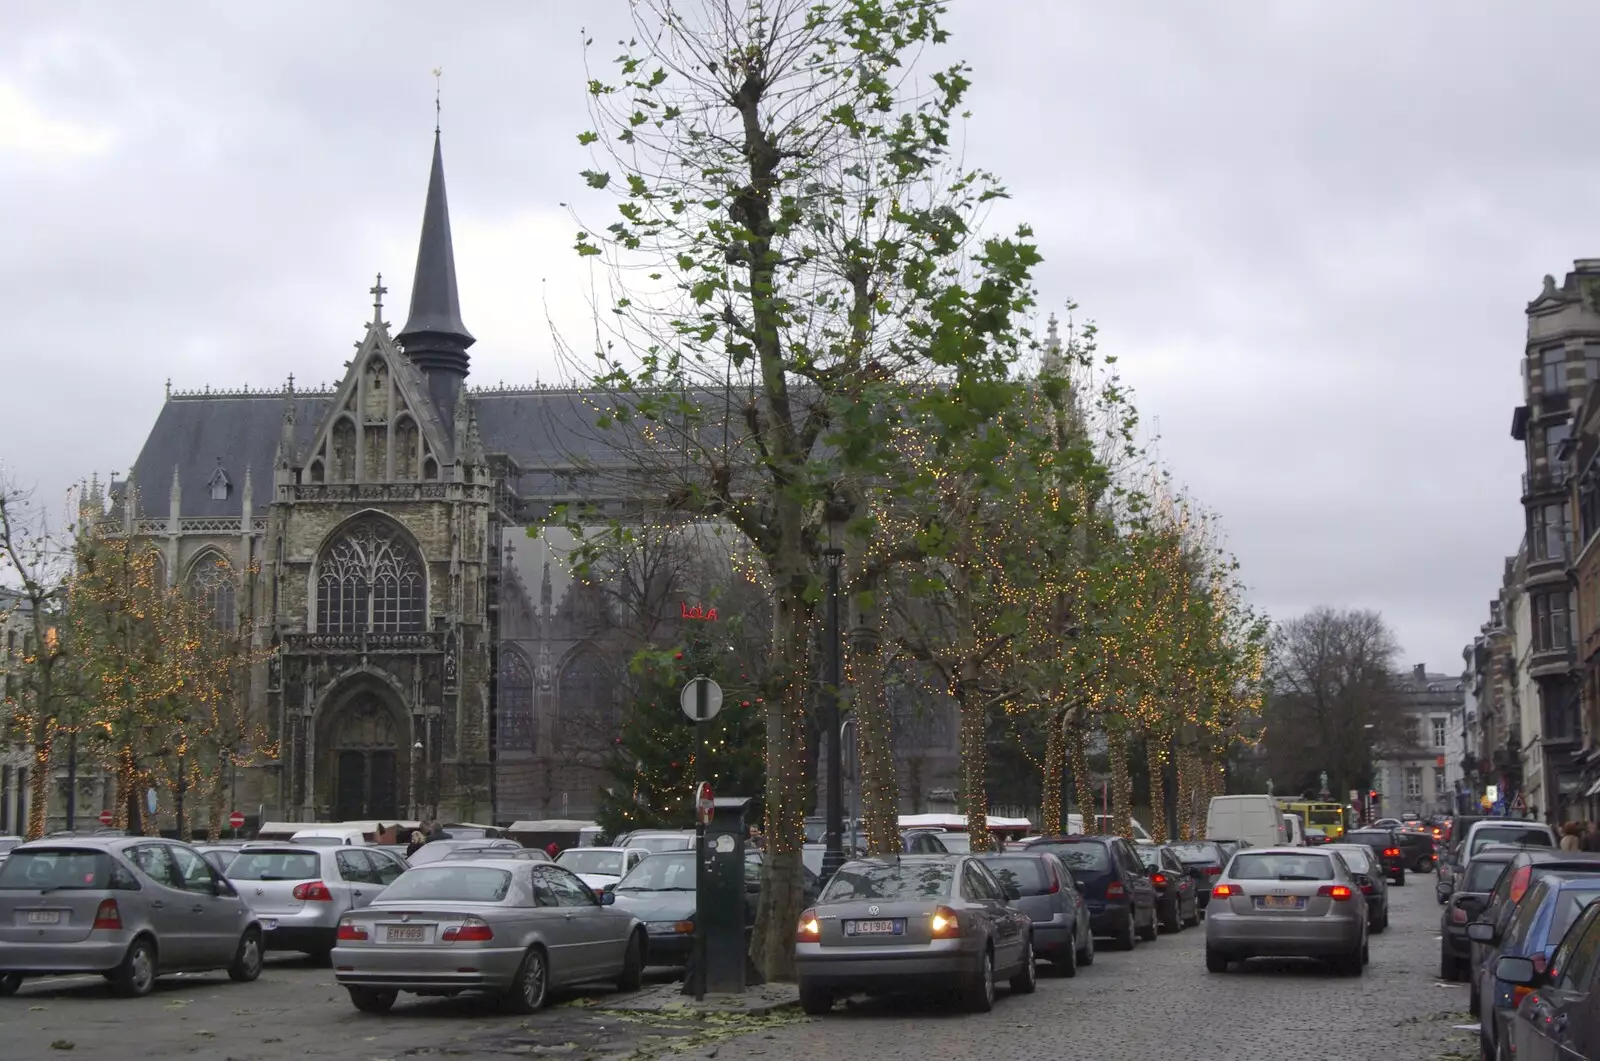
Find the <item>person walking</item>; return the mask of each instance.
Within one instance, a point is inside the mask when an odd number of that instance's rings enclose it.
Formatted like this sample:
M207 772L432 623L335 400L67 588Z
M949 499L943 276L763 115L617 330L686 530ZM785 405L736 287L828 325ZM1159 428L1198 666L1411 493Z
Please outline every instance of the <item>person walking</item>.
M1559 847L1562 851L1577 851L1582 850L1582 843L1580 837L1581 826L1576 822L1568 822L1563 827Z
M419 823L419 828L411 832L409 841L406 852L407 859L427 843L427 837L423 830L427 823Z
M1582 850L1591 852L1600 853L1600 821L1590 821L1586 832L1582 839Z

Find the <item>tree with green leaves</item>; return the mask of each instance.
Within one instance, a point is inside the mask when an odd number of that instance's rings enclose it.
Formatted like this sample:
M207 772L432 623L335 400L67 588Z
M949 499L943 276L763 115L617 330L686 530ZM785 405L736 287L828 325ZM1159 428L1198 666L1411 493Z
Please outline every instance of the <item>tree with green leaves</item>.
M819 533L828 502L844 503L854 539L867 534L860 490L899 482L889 441L902 410L912 406L951 443L996 417L1012 400L1007 377L1027 339L1020 317L1032 304L1030 274L1039 257L1025 228L1011 238L982 237L984 206L1004 192L990 175L962 168L951 139L970 81L964 63L930 70L920 83L905 76L926 48L946 42L941 6L918 0L710 0L688 5L657 0L634 5L638 38L624 44L613 78L590 77L593 127L579 137L601 156L585 181L619 195L616 220L580 231L578 254L604 259L620 280L607 335L586 373L610 396L599 421L625 443L639 482L680 511L726 521L746 536L763 560L773 596L773 657L765 710L767 856L751 956L769 980L792 977L793 927L800 912L810 706L814 609L821 592ZM876 756L887 741L859 745Z

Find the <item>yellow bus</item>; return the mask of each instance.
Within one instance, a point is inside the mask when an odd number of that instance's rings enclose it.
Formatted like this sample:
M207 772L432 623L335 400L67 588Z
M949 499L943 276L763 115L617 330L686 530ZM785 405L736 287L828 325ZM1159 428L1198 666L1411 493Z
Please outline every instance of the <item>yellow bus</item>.
M1330 843L1342 839L1347 827L1343 805L1336 802L1312 801L1283 801L1280 805L1283 812L1299 814L1303 820L1307 829L1321 829Z

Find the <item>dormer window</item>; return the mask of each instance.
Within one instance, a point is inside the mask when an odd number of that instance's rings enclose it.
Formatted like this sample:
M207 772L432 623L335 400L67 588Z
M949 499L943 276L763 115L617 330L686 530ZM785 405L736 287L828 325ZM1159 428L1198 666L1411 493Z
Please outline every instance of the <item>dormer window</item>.
M209 494L212 500L223 501L229 498L232 487L231 482L220 464L215 470L208 484Z

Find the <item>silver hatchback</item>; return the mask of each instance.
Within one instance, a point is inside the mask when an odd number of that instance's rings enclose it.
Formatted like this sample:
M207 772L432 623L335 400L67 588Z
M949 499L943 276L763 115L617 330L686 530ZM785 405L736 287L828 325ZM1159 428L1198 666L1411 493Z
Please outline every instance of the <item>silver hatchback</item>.
M235 889L187 845L148 837L81 837L39 841L17 847L0 868L0 996L15 993L25 976L100 972L123 996L147 995L158 976L169 972L226 969L233 980L247 982L258 978L262 962L261 927Z
M1325 959L1341 974L1360 976L1368 958L1368 909L1363 893L1342 857L1333 852L1293 847L1253 849L1236 853L1214 885L1206 920L1206 966L1211 973L1226 972L1230 962L1261 956L1298 956Z
M400 860L383 851L360 846L314 846L294 843L246 845L228 866L228 878L260 920L267 950L301 951L323 961L334 949L340 918L367 905L407 870Z

